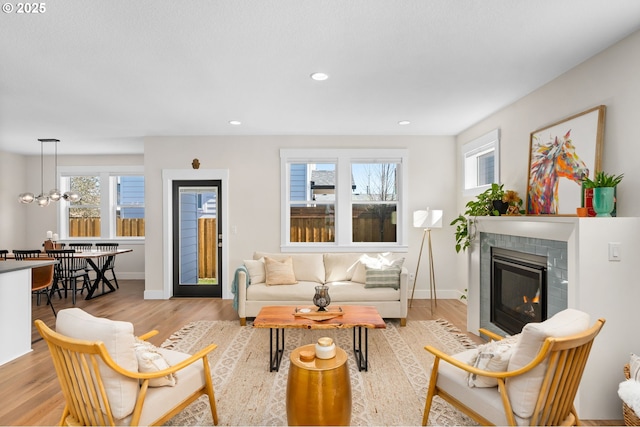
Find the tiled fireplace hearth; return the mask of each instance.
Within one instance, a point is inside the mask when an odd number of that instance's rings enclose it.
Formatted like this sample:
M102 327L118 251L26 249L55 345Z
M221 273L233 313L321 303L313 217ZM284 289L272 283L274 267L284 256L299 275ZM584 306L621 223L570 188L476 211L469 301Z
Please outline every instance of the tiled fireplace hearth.
M622 367L628 362L630 351L640 355L640 340L636 339L640 330L640 311L638 307L640 300L640 218L587 218L552 216L477 217L477 237L468 252L467 330L475 334L480 327L502 332L489 323L487 282L489 253L491 245L523 252L547 256L548 279L547 294L552 298L547 307L547 317L566 307L578 309L588 313L594 323L597 318L606 318L606 324L594 343L575 404L581 418L597 420L622 420L617 388L622 378ZM620 248L621 259L616 261L609 260L609 247L613 244Z
M547 266L546 312L548 317L568 307L567 286L568 282L567 261L567 241L561 241L484 232L480 236L480 326L503 335L506 333L490 321L491 289L491 248L502 248L528 254L540 255L546 257Z

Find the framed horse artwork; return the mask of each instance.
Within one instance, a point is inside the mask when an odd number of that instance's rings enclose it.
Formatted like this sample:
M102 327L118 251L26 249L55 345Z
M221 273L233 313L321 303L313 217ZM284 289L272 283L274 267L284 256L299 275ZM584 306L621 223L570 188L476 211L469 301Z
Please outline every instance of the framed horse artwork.
M601 156L604 132L605 106L600 105L530 133L530 145L526 213L530 215L576 215L576 209L582 205L582 180L586 177L592 178L601 168Z

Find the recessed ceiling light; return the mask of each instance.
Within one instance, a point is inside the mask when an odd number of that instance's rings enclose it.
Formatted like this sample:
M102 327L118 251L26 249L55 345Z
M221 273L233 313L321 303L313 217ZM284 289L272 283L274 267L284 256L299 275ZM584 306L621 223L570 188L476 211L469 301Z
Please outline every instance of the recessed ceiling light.
M314 80L319 81L323 81L328 79L329 77L329 75L325 73L320 72L316 72L310 75L310 77Z
M242 124L242 122L237 120L230 120L229 123L231 125L237 126Z
M405 125L409 125L411 122L407 120L400 120L402 121L398 121L398 125L404 126Z

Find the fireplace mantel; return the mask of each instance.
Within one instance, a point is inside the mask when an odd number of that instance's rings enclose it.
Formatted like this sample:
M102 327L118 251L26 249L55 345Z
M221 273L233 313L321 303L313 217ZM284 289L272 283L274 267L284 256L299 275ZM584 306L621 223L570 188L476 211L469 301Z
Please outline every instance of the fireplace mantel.
M640 289L638 265L640 261L640 218L633 217L601 218L588 218L553 216L504 216L500 217L478 217L476 225L477 235L468 252L468 267L467 330L476 334L480 324L480 258L479 241L480 232L560 241L567 243L567 306L589 313L593 321L598 318L605 318L607 322L602 332L596 339L582 382L581 390L576 401L578 412L584 419L620 419L620 401L617 395L617 386L622 379L621 371L624 364L628 362L630 351L640 355L640 340L629 340L629 328L639 328L640 322ZM620 261L609 261L609 247L612 242L618 244L622 255Z

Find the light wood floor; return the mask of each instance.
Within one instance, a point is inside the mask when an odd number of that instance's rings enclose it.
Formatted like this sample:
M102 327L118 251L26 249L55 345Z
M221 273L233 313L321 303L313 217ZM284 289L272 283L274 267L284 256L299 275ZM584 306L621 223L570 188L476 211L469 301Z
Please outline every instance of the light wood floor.
M179 328L193 320L231 320L239 319L229 300L194 298L185 298L166 300L143 300L144 281L121 280L119 291L88 301L78 298L76 306L96 316L133 322L136 334L141 334L155 328L161 332L150 340L153 344L159 345ZM0 367L0 425L23 425L44 426L57 424L64 406L62 394L45 343L40 338L34 327L32 333L32 352ZM431 313L429 300L415 300L409 310L408 320L430 320L440 318L446 319L462 330L466 330L466 306L458 300L438 300L438 307ZM44 302L39 306L33 303L33 319L41 319L51 327L55 327L55 320L50 308ZM54 298L56 310L73 306L70 298L62 299ZM623 425L622 420L593 422L583 421L586 425ZM474 340L481 342L479 338L471 334Z

